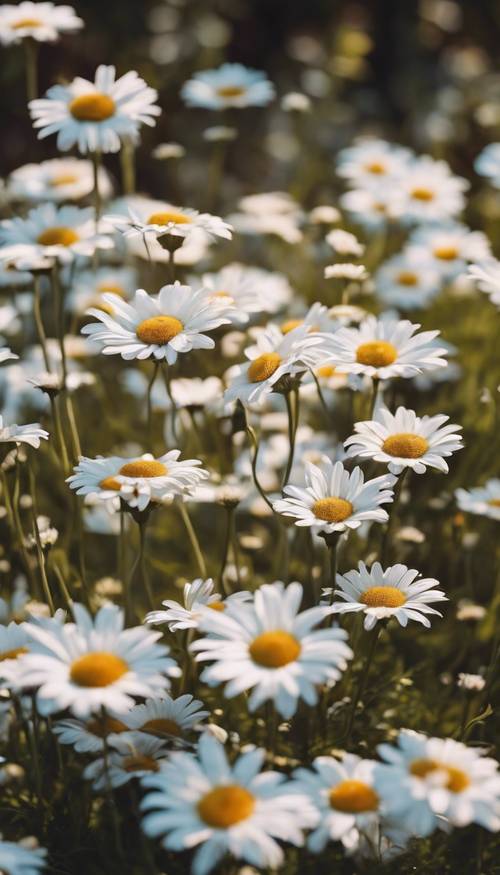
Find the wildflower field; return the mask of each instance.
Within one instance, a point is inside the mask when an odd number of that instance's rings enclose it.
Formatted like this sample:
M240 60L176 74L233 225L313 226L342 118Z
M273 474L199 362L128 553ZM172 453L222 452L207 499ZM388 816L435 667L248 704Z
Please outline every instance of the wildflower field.
M449 0L311 3L240 0L81 1L77 7L26 0L0 6L3 111L0 215L0 875L256 875L406 875L500 874L500 774L497 758L500 635L500 96L498 3Z

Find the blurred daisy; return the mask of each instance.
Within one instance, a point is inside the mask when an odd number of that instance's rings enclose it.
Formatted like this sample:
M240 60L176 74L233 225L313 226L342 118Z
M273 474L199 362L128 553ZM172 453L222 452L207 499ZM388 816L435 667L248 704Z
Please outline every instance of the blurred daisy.
M477 823L487 829L497 832L500 828L500 776L497 762L491 758L484 757L481 749L469 747L452 739L431 738L411 730L400 730L397 747L386 744L379 745L378 752L387 765L378 765L375 770L375 786L383 797L390 813L398 822L418 836L429 835L443 817L454 826L462 827L472 823Z
M492 303L500 308L500 261L491 258L482 263L471 265L468 272L468 276L477 283L479 289L489 295Z
M266 751L254 748L241 754L231 766L221 744L206 732L200 740L196 756L186 752L174 752L158 774L146 776L141 783L147 792L141 804L142 811L147 812L143 820L143 829L149 837L162 837L162 846L167 850L179 851L197 848L192 865L193 875L205 875L218 864L226 852L261 869L281 867L285 858L279 841L301 846L303 842L302 830L315 822L316 814L306 797L290 792L284 775L274 771L261 772Z
M390 186L381 183L366 188L358 188L345 192L339 199L340 206L350 215L356 223L369 230L383 228L388 221L397 218L397 210L394 205Z
M355 257L361 257L365 250L365 246L359 242L355 235L342 229L334 229L327 234L325 239L335 252L341 255L351 255Z
M23 426L15 425L7 426L3 424L3 418L0 414L0 443L14 443L17 445L24 443L34 448L39 448L41 439L46 440L49 438L49 433L40 427L40 423L33 423Z
M487 178L495 188L500 188L500 143L489 143L475 159L474 168L478 174Z
M96 307L110 313L110 306L103 301L102 295L111 293L125 300L131 299L137 288L137 274L133 268L112 266L102 266L96 270L79 271L65 297L65 304L68 310L81 315L90 307Z
M430 259L430 265L449 281L466 271L467 263L485 260L490 257L490 246L486 235L478 231L472 231L464 225L454 222L447 222L420 227L414 230L410 236L407 249L408 257L413 258L416 262L426 256Z
M447 350L435 346L432 342L439 335L439 331L426 331L417 333L420 326L409 321L386 318L378 319L374 316L368 316L360 326L351 328L343 327L328 339L329 359L340 372L354 373L380 379L388 379L392 377L411 377L425 370L447 366L443 356Z
M106 790L108 783L113 787L122 787L133 779L140 779L151 773L157 773L160 769L160 764L166 760L170 752L164 741L142 733L128 732L122 736L118 735L109 740L110 749L105 756L100 757L88 765L83 772L83 777L92 782L95 792Z
M4 840L0 833L0 871L4 872L8 875L38 875L45 868L46 864L45 860L47 853L45 849L33 846L33 839L29 838L22 840L17 843ZM49 5L53 4L35 4L29 3L30 6Z
M96 715L85 721L73 719L61 720L54 724L53 731L57 737L59 744L70 745L79 753L94 753L101 752L106 744L111 745L120 733L129 732L129 727L121 720L106 714Z
M19 359L19 357L8 348L6 347L1 349L0 350L0 364L6 361Z
M23 657L28 652L29 640L22 623L12 621L7 625L0 625L0 680L3 685L10 689L18 689L18 682L22 669Z
M357 466L352 472L347 471L341 462L332 463L329 459L325 459L320 467L310 463L305 464L305 488L289 485L284 488L285 498L274 502L273 507L276 512L295 519L295 525L312 527L317 534L323 533L327 534L357 529L365 521L387 522L388 513L379 505L393 501L393 493L392 489L395 479L392 474L365 481L363 471Z
M203 709L203 703L189 694L182 695L174 699L165 694L163 698L148 699L145 703L134 706L123 718L128 728L139 734L156 735L162 738L167 737L177 739L182 738L197 728L202 729L201 721L205 720L211 713Z
M329 309L324 305L318 302L314 302L303 317L299 318L288 318L280 325L281 333L286 334L300 326L306 327L309 333L315 333L319 332L332 333L339 327L339 323L331 317Z
M103 709L119 713L130 708L134 703L134 697L145 697L159 695L170 685L167 676L176 670L175 662L168 656L168 648L157 642L161 635L141 627L124 629L124 612L115 605L107 604L100 609L94 620L82 605L73 605L75 622L44 628L31 622L24 624L31 642L29 652L23 659L23 682L26 687L37 688L37 709L44 715L68 709L77 717L84 718Z
M225 304L229 309L227 314L232 323L241 324L247 323L252 315L263 311L272 312L270 308L273 302L266 302L266 289L260 286L260 274L265 272L258 269L252 268L236 263L225 266L217 272L204 274L201 278L202 286L208 290L215 306L219 303Z
M104 216L103 220L113 228L122 232L125 237L133 238L139 236L146 238L149 243L149 238L162 238L168 235L180 238L187 238L195 231L202 231L210 237L220 237L231 240L233 228L219 217L187 208L175 206L165 202L149 200L144 198L138 199L129 208L129 216L111 214Z
M374 280L377 296L383 303L403 310L421 308L425 307L440 291L442 283L442 276L429 257L422 257L422 250L416 252L406 251L390 258L381 265L374 275Z
M4 247L4 257L8 256L11 251L13 255L33 254L38 257L56 259L62 262L69 262L78 256L90 256L98 249L110 249L113 245L111 238L96 231L93 208L80 209L74 206L65 206L59 207L49 202L31 210L25 218L17 217L0 222L0 246Z
M56 85L50 88L44 98L31 101L29 107L34 126L38 131L39 140L57 132L57 147L63 152L76 145L80 153L118 152L123 139L137 141L141 124L155 126L155 118L162 112L155 102L158 96L156 90L149 88L134 70L115 80L115 67L102 65L97 68L94 82L78 77L67 85Z
M462 211L465 205L464 193L469 187L469 183L464 179L453 175L446 161L437 161L428 156L423 156L413 160L407 167L404 174L398 181L398 186L394 193L394 199L398 209L399 216L404 222L413 223L439 222L454 217Z
M247 690L252 690L248 702L249 710L253 712L267 700L272 700L278 712L287 720L296 712L299 698L312 707L318 702L317 687L325 683L332 685L338 681L353 653L346 643L347 633L339 628L313 629L329 616L329 608L316 607L300 612L303 591L300 583L291 583L285 588L281 582L263 585L255 592L253 602L230 603L224 612L206 610L200 622L200 631L208 636L195 641L190 647L197 653L196 661L211 661L212 665L204 669L200 679L211 687L225 684L225 697L232 698Z
M112 316L94 307L88 313L100 321L86 325L82 329L82 333L88 335L92 342L100 344L105 355L120 354L125 360L153 358L157 361L165 360L170 366L176 362L179 353L185 353L195 349L214 349L215 341L202 332L209 331L229 322L222 309L214 309L208 292L202 288L195 291L188 286L176 283L162 287L157 296L152 296L142 289L137 290L133 299L128 304L115 294L103 294L103 301L112 308Z
M92 161L70 158L53 159L34 164L27 164L14 170L7 179L7 193L12 200L41 201L52 201L56 202L78 200L92 193L94 186ZM102 198L107 199L111 194L112 189L110 179L105 169L101 167L98 172L99 190Z
M287 193L280 192L268 192L260 194L250 195L242 198L238 204L241 211L230 215L228 219L237 231L247 234L257 235L270 234L278 236L286 242L292 244L299 243L303 237L300 226L304 218L303 213L296 201Z
M487 481L484 487L479 487L468 490L460 488L455 491L458 507L465 512L488 517L492 519L500 521L500 479L492 478Z
M324 270L324 277L327 279L344 279L353 282L360 282L368 278L369 275L364 265L357 265L350 263L341 262L336 264L327 265Z
M31 2L31 0L26 0L15 5L5 4L0 7L0 42L7 45L19 42L24 39L30 39L40 42L54 42L62 35L66 33L74 33L84 26L84 22L76 14L74 9L67 5L56 5L50 2Z
M399 179L406 171L413 153L408 149L387 142L379 139L365 139L355 142L353 146L344 149L339 153L337 161L337 174L356 186L365 187L375 185L380 185L381 181Z
M181 90L181 95L188 106L216 110L223 110L231 108L244 108L250 106L263 106L267 104L273 99L275 92L274 87L263 72L251 69L240 64L226 63L217 69L200 71L184 84Z
M430 578L420 578L418 571L401 564L383 569L379 562L375 562L369 570L363 562L359 562L359 570L352 570L343 575L337 574L336 583L340 588L334 590L334 595L340 597L343 601L333 600L331 610L338 613L364 612L364 629L371 630L379 620L395 617L401 626L406 627L409 620L414 620L429 628L431 624L426 615L443 615L429 605L436 602L448 600L443 591L434 588L439 585L437 580ZM331 596L331 588L323 590L323 596Z
M221 595L215 591L215 586L212 578L204 580L199 578L190 583L186 583L183 588L183 603L169 599L161 602L165 610L152 611L146 615L145 622L153 625L166 624L171 632L189 629L197 629L206 607L218 612L224 612L231 601L251 600L251 594L246 592L235 593L223 601Z
M399 406L394 415L384 407L378 406L373 420L355 423L355 433L344 442L348 458L356 457L367 458L386 464L392 473L398 475L406 468L410 468L418 474L423 474L428 466L444 473L448 473L448 466L444 459L462 447L461 427L454 424L444 425L450 418L444 415L417 417L414 411Z

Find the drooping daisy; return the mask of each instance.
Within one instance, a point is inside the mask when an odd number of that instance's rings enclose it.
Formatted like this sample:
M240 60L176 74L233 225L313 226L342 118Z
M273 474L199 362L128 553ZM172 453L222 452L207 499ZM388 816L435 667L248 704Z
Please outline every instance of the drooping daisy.
M192 489L202 480L209 476L208 472L201 467L201 461L196 459L179 460L180 450L172 450L157 458L149 454L131 459L116 457L91 459L82 457L67 482L78 495L96 495L104 501L121 498L130 506L143 511L151 501L159 501L174 497Z
M94 790L98 792L106 790L109 781L112 787L119 787L123 786L133 779L138 779L159 771L161 763L165 762L170 752L168 746L160 739L142 733L128 732L109 739L110 749L106 756L102 756L90 763L83 771L83 777L92 782Z
M407 248L408 257L413 257L417 262L427 255L433 268L439 272L447 280L453 279L466 271L467 263L487 260L491 255L489 240L484 233L477 231L472 231L464 225L457 222L444 222L416 228L410 236Z
M394 190L394 200L397 205L398 213L401 220L408 223L440 222L457 216L465 206L464 192L469 188L469 184L465 179L453 175L448 164L441 160L437 161L428 156L422 156L410 162Z
M274 502L273 507L276 512L295 519L295 525L312 527L315 532L329 534L357 529L365 521L387 522L388 514L380 505L393 501L392 487L395 481L392 474L365 481L363 471L358 466L351 472L347 471L340 460L334 464L326 458L320 467L310 463L305 464L305 488L289 485L284 488L285 498Z
M147 792L140 806L146 813L143 822L143 829L149 837L162 837L162 846L168 850L179 851L197 848L192 865L193 875L205 875L218 864L226 852L261 869L281 867L284 859L283 851L278 842L287 842L300 846L303 842L303 829L315 823L317 816L307 797L290 792L284 775L274 771L261 771L266 751L255 748L240 755L231 767L220 743L206 732L200 739L196 756L186 752L174 752L158 773L144 778L141 783Z
M77 753L95 753L103 751L105 743L110 746L119 734L129 731L129 727L121 720L110 715L96 714L85 721L68 718L57 722L53 727L53 731L58 738L59 743L72 746Z
M100 321L83 326L82 333L101 346L105 355L119 354L126 360L153 358L157 361L165 360L170 366L176 362L179 353L185 353L195 349L214 349L215 341L204 333L230 322L222 308L214 308L206 289L193 290L188 286L176 282L162 287L157 296L152 296L142 289L137 290L130 304L113 294L103 294L103 301L112 308L112 315L92 307L88 313Z
M7 45L19 42L24 39L32 39L38 42L54 42L63 34L77 32L84 24L83 20L77 16L74 9L67 5L57 5L50 2L31 2L31 0L25 0L15 5L5 4L0 7L0 42Z
M40 427L40 423L34 423L27 425L21 426L13 424L9 426L3 425L3 418L0 414L0 443L14 443L18 445L24 442L34 448L39 448L41 439L46 440L49 438L49 433Z
M421 250L413 254L409 250L392 257L383 263L373 276L377 295L383 303L403 310L423 308L439 293L442 283L442 277L429 257L423 259Z
M417 332L421 325L405 320L368 316L359 327L341 328L327 340L331 363L341 372L350 372L384 380L393 377L411 377L425 370L447 366L444 357L446 350L431 343L439 335L439 331L431 331Z
M460 488L455 491L458 507L465 512L488 517L492 519L500 521L500 479L496 478L492 478L487 481L484 487L478 487L468 490Z
M278 327L271 324L257 334L255 345L247 348L245 354L249 361L237 367L230 385L224 394L227 401L239 399L244 403L259 403L268 395L279 390L283 378L296 376L315 364L318 356L317 351L323 342L319 334L309 333L306 326L298 326L284 335Z
M203 703L189 694L182 695L174 699L165 694L162 698L148 699L145 703L134 706L123 718L128 728L138 734L142 733L170 740L175 739L181 739L198 727L202 729L201 721L208 717L210 712L202 709Z
M270 698L279 712L286 720L295 713L299 699L304 699L308 705L314 706L318 701L317 686L327 682L331 684L337 682L353 653L346 643L347 634L340 628L315 629L329 614L328 608L316 607L300 612L303 591L300 583L291 583L286 589L281 582L263 585L255 592L253 602L230 603L224 612L206 610L200 622L200 629L208 636L194 642L191 646L196 653L196 661L210 661L212 665L204 669L200 678L210 686L225 684L224 696L231 698L246 690L252 690L248 701L249 711L254 711Z
M186 583L183 588L183 604L171 599L163 601L162 605L166 610L151 611L146 615L145 622L153 625L166 624L171 632L189 629L197 629L205 609L210 608L217 612L224 611L229 604L234 601L251 600L251 594L247 592L235 593L223 601L221 595L215 591L215 585L211 578L205 580L198 578L190 583Z
M219 237L227 239L232 239L232 227L217 216L183 207L175 206L167 202L151 200L144 198L137 198L132 200L128 209L129 216L118 214L109 214L104 217L104 221L112 227L122 232L125 238L143 237L147 242L155 238L164 238L169 235L178 238L188 238L193 232L202 231L209 237Z
M181 95L188 106L216 110L223 110L231 108L244 108L250 106L263 106L267 104L273 99L275 92L274 87L263 72L248 68L240 64L226 63L216 69L200 71L184 84L181 90Z
M314 759L311 769L300 768L295 771L293 777L293 786L301 793L308 796L320 814L319 823L309 837L307 844L312 853L321 853L329 842L340 840L346 849L352 850L357 847L361 834L371 830L378 824L380 819L381 801L374 787L374 761L362 759L354 754L345 754L341 761L329 756L321 756Z
M17 843L4 840L0 833L0 871L4 872L8 875L38 875L45 868L46 864L45 859L48 852L43 848L33 846L33 839L30 838L22 840ZM30 4L29 5L36 6L45 4Z
M391 472L397 475L407 467L419 474L423 474L428 466L447 474L449 469L444 459L462 447L461 426L453 424L445 425L449 420L449 416L443 415L417 417L414 411L399 406L394 415L383 406L379 406L375 411L373 420L355 423L355 433L344 442L349 458L355 457L368 458L386 464Z
M475 159L474 168L478 174L487 178L493 186L500 189L500 143L489 143Z
M62 151L66 151L76 144L80 153L95 152L118 152L123 139L137 141L141 124L154 126L156 117L162 112L155 102L158 96L156 90L149 87L134 70L115 80L115 67L102 65L97 68L94 82L78 77L67 85L56 85L50 88L44 98L31 101L29 107L35 128L40 139L57 132L57 146Z
M338 155L337 164L337 174L346 179L353 185L357 187L366 187L379 186L383 181L398 179L405 173L413 154L409 149L374 138L367 138L357 141L351 146L342 150Z
M339 587L333 593L344 601L333 600L332 611L338 613L356 612L361 611L365 614L364 627L368 630L372 629L379 620L395 617L401 626L405 627L409 620L414 620L429 628L430 622L426 615L443 616L429 605L436 602L448 600L444 593L434 587L439 585L437 580L430 578L419 578L419 571L400 564L385 569L376 561L369 570L363 562L359 561L359 570L352 570L342 575L337 573L336 582ZM325 589L322 593L326 596L331 596L331 589Z
M157 643L161 635L141 627L124 629L124 616L122 610L114 605L106 604L99 610L94 621L82 605L74 605L74 622L45 628L30 622L24 625L30 639L30 652L23 657L23 682L26 687L37 688L37 706L40 713L45 715L69 708L76 717L84 718L103 709L117 713L128 710L134 703L134 697L158 696L169 687L168 675L176 673L175 663L168 655L168 648Z
M69 157L58 159L53 159L34 164L26 164L13 171L7 179L7 193L12 200L40 201L52 201L57 202L78 200L87 196L93 191L94 184L92 163L86 160ZM105 169L100 166L98 181L101 198L107 199L110 195L112 190L110 179Z
M46 203L31 210L25 218L19 217L3 220L0 224L0 246L4 247L4 258L8 257L10 253L14 255L32 254L37 257L57 259L62 262L69 262L78 256L90 256L98 249L110 249L113 244L111 238L101 233L96 233L96 227L92 208L81 209L74 206L65 206L59 207L51 203Z
M489 295L492 303L500 308L500 261L491 258L486 261L479 264L474 264L469 268L468 275L472 280L476 281L478 288L483 292Z
M110 293L126 300L131 299L137 288L137 276L136 271L130 268L111 265L101 267L96 270L81 271L77 274L71 287L65 297L65 305L68 310L80 315L92 306L110 312L111 308L102 299L103 294Z
M484 756L481 749L468 747L464 744L449 738L445 739L428 737L421 733L405 729L400 732L397 747L385 743L378 747L378 752L387 765L378 765L375 770L375 787L379 789L391 815L405 827L418 836L429 835L438 824L438 819L443 817L454 826L463 827L470 823L476 823L492 831L500 831L500 774L496 760Z

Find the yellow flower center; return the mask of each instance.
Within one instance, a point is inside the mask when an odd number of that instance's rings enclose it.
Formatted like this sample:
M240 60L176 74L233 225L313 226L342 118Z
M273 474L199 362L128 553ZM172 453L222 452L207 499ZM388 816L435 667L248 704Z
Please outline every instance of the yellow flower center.
M249 648L250 655L256 663L267 668L280 668L296 660L300 654L301 650L300 644L294 636L283 630L278 629L271 631L265 632L256 637L252 642Z
M138 459L138 460L126 463L119 469L119 474L126 477L137 478L153 478L163 476L168 473L167 467L161 462L157 460Z
M262 354L252 361L248 369L248 379L253 383L264 381L273 375L280 365L282 360L279 354L275 352L271 352Z
M500 507L500 499L490 499L487 503L489 506L494 507Z
M123 761L122 768L127 772L147 771L158 772L159 768L157 761L150 757L145 755L137 754L138 755L133 755L127 758Z
M241 96L246 92L246 88L239 86L223 86L217 89L217 94L221 97L225 98L229 98Z
M67 246L71 245L79 240L79 236L72 228L66 227L52 227L46 229L38 236L37 241L40 244L44 246L53 246L58 245Z
M281 326L281 330L283 334L287 334L296 328L303 324L303 320L299 319L292 319L284 322Z
M178 737L182 736L182 731L178 723L173 720L166 718L154 718L146 722L141 728L142 731L154 733L166 734Z
M370 173L377 175L382 175L386 173L386 167L380 162L375 161L365 165L365 170Z
M332 523L336 523L341 522L348 518L353 512L353 505L345 499L331 496L316 500L312 506L312 512L316 518Z
M99 482L100 488L104 490L109 490L120 491L121 485L115 478L110 476L105 478Z
M378 368L390 365L396 360L398 354L397 350L392 343L381 340L363 343L356 349L356 361L361 364Z
M367 811L373 811L377 810L379 802L378 796L372 788L367 784L361 781L354 779L346 779L331 789L329 796L330 806L339 811L346 813L361 813Z
M74 184L74 183L78 182L78 177L74 174L61 174L56 176L55 176L50 180L50 184L52 187L56 187Z
M181 213L164 211L159 211L150 215L147 221L147 224L154 225L159 225L161 226L171 224L188 224L192 223L192 218Z
M396 457L414 459L419 458L426 453L429 447L427 440L418 435L410 433L400 433L389 436L383 443L382 446L383 451L392 456Z
M418 285L418 275L412 272L408 271L403 271L398 274L397 278L397 282L401 285L408 286L414 286Z
M394 608L399 607L406 602L406 597L397 587L389 586L375 586L368 588L360 597L358 600L369 607L375 607Z
M466 773L457 768L450 766L429 759L422 758L413 761L410 766L410 773L415 776L421 778L426 778L429 774L438 770L446 773L447 777L446 788L454 793L459 793L465 790L470 784L470 780Z
M18 647L6 651L0 652L0 662L8 660L16 659L20 656L28 652L27 648L23 647Z
M105 281L97 285L97 291L101 294L107 293L111 293L123 298L126 296L125 290L121 285L113 283L114 282Z
M217 829L226 829L251 816L255 807L255 798L249 791L238 785L218 786L205 794L197 804L197 810L200 817L207 825Z
M433 200L435 196L433 191L429 189L422 187L417 187L411 191L411 197L417 200L424 202L429 202Z
M109 95L96 92L75 97L69 104L69 110L72 116L79 121L88 122L101 122L113 116L116 110L116 105L113 99Z
M208 603L207 607L215 611L219 612L223 612L225 609L225 605L223 601L214 601L216 602Z
M139 323L136 329L137 336L144 344L152 344L163 345L168 343L176 336L183 331L184 327L183 323L175 317L166 315L161 315L146 319Z
M333 377L335 373L335 367L330 365L326 365L319 367L316 371L316 376L323 378Z
M128 731L128 727L120 721L107 715L104 719L95 719L91 720L85 725L88 732L100 738L104 738L113 733L120 733Z
M73 683L83 687L105 687L112 684L129 671L129 667L126 662L114 653L103 651L95 651L78 658L72 664L70 670L70 678Z
M17 22L11 25L12 29L34 28L42 25L42 22L40 20L36 19L25 18L20 20Z
M457 258L459 254L458 250L455 246L446 246L436 247L433 251L434 256L439 259L446 261L451 261Z
M212 293L210 296L211 299L224 299L231 303L235 300L228 292L223 290L219 290Z

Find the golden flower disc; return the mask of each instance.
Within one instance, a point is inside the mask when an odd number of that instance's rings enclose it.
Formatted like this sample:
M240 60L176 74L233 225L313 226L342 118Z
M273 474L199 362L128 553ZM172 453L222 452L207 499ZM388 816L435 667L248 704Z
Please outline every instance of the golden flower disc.
M275 352L263 353L251 362L248 369L248 379L253 383L264 381L273 375L280 365L282 360L279 354Z
M145 723L141 728L141 731L155 733L166 734L178 737L182 736L182 731L179 725L176 721L166 718L152 718Z
M226 829L251 816L255 807L255 798L249 791L238 785L218 786L210 791L201 798L197 805L198 815L208 825L217 829Z
M76 120L86 122L99 122L104 121L113 116L116 111L116 105L113 99L109 95L97 92L93 92L88 94L77 96L69 103L69 110L71 114Z
M376 586L367 588L358 600L369 607L398 608L406 602L406 596L397 587L389 586Z
M413 459L419 458L425 454L429 448L427 440L420 436L412 433L399 433L390 436L383 442L382 447L383 451L389 455L395 457Z
M418 276L416 273L409 271L403 271L398 274L396 278L398 283L404 286L413 287L418 285Z
M377 368L387 366L391 364L396 360L398 353L396 347L389 342L381 340L363 343L356 349L356 361L361 364Z
M46 229L38 236L37 241L40 245L47 246L57 246L55 245L70 246L80 239L78 234L72 228L66 227L51 227Z
M126 477L137 478L152 478L164 476L168 473L168 469L163 463L157 460L138 459L134 461L126 463L119 469L119 474Z
M136 754L125 759L122 766L126 772L149 771L154 772L158 772L159 768L157 761L153 758L142 754Z
M335 497L325 497L315 501L311 508L312 512L316 518L332 523L337 523L343 521L353 514L353 507L352 503L343 498Z
M361 781L354 779L346 779L330 790L329 796L330 806L336 810L346 813L361 813L367 811L373 811L377 810L379 803L378 797L374 790L367 784Z
M95 651L78 658L72 664L70 670L70 678L73 683L83 687L105 687L112 684L129 671L129 667L126 662L114 653L103 651Z
M421 778L426 778L428 774L439 770L447 774L446 788L454 793L459 793L465 790L470 784L470 780L466 773L457 768L428 759L423 758L414 760L410 766L410 773L415 776Z
M173 338L183 331L184 327L183 323L175 317L166 315L160 315L146 319L139 323L136 329L136 335L143 343L148 344L164 345L171 341Z
M150 215L147 221L147 225L158 225L162 226L170 224L188 224L192 223L192 218L181 213L165 211L159 211Z
M300 644L294 636L283 630L279 629L262 633L253 640L249 648L249 652L254 662L267 668L280 668L294 661L299 657L301 650Z

